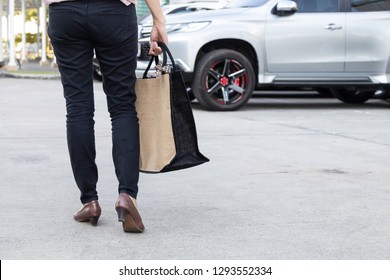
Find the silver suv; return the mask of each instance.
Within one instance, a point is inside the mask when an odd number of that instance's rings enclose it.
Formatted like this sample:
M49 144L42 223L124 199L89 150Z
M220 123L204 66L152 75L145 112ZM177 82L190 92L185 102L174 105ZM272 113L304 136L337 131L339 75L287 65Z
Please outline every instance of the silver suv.
M292 1L272 0L237 0L222 9L167 17L167 26L169 33L169 47L181 68L185 79L199 103L211 110L235 110L246 104L255 89L268 88L296 88L308 87L324 92L328 91L342 101L352 103L362 103L370 98L379 90L388 90L390 82L390 0L296 0ZM141 55L139 59L139 69L143 67L151 26L143 26L140 33Z

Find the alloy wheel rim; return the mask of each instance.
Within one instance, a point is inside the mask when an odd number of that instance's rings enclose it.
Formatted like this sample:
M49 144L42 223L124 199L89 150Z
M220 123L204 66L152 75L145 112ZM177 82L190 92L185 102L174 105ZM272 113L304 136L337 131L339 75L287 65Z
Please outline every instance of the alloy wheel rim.
M237 61L229 58L225 58L217 61L212 64L210 68L206 77L206 91L208 96L215 102L222 105L228 105L236 103L243 99L247 91L246 88L248 85L248 81L249 77L245 67Z

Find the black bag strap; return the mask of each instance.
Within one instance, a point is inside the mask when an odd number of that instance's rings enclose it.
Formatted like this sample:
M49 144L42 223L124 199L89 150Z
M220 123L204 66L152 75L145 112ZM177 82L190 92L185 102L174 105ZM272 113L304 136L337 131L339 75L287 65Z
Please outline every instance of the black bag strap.
M143 77L144 79L147 78L147 75L150 69L153 62L154 60L156 65L157 65L159 61L158 58L158 56L152 56L149 62L147 67L144 72Z
M162 66L167 66L167 56L168 56L172 64L172 67L175 71L177 66L176 65L172 55L169 49L166 44L162 42L158 42L158 45L162 50L163 59ZM152 55L149 62L147 67L144 72L143 77L143 78L147 78L147 75L150 69L153 62L154 60L156 65L159 63L159 59L158 56L154 56Z
M172 66L175 70L176 69L176 65L173 57L169 49L166 44L162 42L158 42L158 44L161 48L163 51L163 66L166 66L167 64L167 54L172 64Z

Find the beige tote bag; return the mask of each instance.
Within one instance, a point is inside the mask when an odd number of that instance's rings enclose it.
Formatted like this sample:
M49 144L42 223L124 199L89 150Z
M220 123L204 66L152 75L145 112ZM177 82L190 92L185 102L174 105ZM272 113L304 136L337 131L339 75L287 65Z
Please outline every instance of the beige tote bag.
M195 122L191 106L181 72L175 64L172 56L166 45L160 45L163 50L163 63L160 65L157 57L152 57L148 66L144 73L143 78L137 79L135 88L137 99L135 104L138 115L140 128L140 171L152 173L166 172L183 169L199 165L209 161L199 150ZM160 74L155 77L149 77L147 75L153 60L157 63ZM167 65L167 55L169 56L173 66Z
M138 115L140 127L140 170L147 172L158 172L164 168L167 163L171 162L175 156L176 152L171 119L170 86L169 74L164 74L159 77L142 79L137 79L135 90L137 94L137 99L135 104Z

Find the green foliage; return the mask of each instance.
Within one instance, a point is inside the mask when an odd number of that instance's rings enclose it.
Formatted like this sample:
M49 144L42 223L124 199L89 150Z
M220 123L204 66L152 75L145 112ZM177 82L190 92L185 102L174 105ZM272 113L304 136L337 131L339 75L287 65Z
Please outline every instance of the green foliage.
M37 39L37 34L33 33L26 33L26 43L36 43ZM21 35L20 33L15 35L15 42L16 44L21 42L22 40L22 33Z
M38 19L38 9L30 9L26 10L26 21L37 21Z

